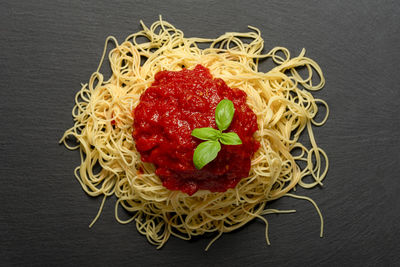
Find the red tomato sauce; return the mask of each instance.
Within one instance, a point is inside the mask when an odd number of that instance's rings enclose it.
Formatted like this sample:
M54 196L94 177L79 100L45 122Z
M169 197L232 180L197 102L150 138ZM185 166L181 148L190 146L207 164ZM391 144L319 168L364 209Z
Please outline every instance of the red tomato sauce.
M171 190L179 190L191 195L200 190L208 190L212 192L224 192L230 188L234 188L241 179L249 175L252 155L259 149L259 143L254 139L253 134L258 128L256 116L246 103L246 93L239 89L228 87L222 79L214 79L207 68L198 64L193 70L184 69L180 71L160 71L155 76L155 80L149 88L142 94L138 105L133 112L134 120L134 128L133 135L137 150L140 154L143 162L153 163L156 168L156 172L165 187ZM193 163L193 154L196 147L203 141L190 135L194 128L210 127L218 129L215 120L215 110L218 103L224 99L229 99L234 103L235 113L231 125L225 132L236 132L242 140L242 145L223 145L216 159L206 165L200 170L196 169Z

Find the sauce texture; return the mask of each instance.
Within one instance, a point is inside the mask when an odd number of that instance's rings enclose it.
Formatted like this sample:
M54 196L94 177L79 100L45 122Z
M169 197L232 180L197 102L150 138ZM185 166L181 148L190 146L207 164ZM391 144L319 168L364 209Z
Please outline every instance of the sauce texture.
M224 192L230 188L234 188L241 179L249 175L252 155L258 150L260 144L252 137L258 129L256 116L246 103L246 93L239 89L228 87L224 81L218 78L214 79L207 68L198 64L193 70L184 69L180 71L160 71L155 76L155 80L152 84L141 96L139 103L133 112L134 120L134 125L133 137L135 141L137 151L141 154L142 161L155 164L156 172L165 187L171 190L179 190L190 195L200 190L208 190L212 192ZM204 141L191 136L192 130L196 128L211 127L217 129L215 118L215 110L218 103L225 98L234 102L235 112L231 125L225 132L236 132L242 141L242 145L223 145L216 159L205 166L200 170L196 169L193 163L193 155L195 148Z

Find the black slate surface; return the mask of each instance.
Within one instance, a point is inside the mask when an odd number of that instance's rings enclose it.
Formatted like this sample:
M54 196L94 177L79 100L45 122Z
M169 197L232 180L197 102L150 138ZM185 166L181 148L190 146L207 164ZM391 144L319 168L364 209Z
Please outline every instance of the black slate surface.
M180 265L315 266L332 266L399 265L400 205L398 194L400 187L400 119L399 97L400 5L398 1L229 1L86 1L0 1L0 109L1 119L0 142L0 265L27 265L42 266L73 265L104 266ZM79 162L79 152L72 152L57 144L64 130L72 125L71 111L75 93L79 90L81 82L86 82L97 66L106 36L113 35L119 40L140 29L139 20L143 20L147 25L158 19L158 14L185 32L186 36L215 37L227 31L246 31L249 24L261 29L267 50L275 46L286 46L295 56L305 46L308 56L317 61L323 69L327 82L325 88L316 94L329 103L331 114L327 124L315 131L318 143L328 153L331 166L323 188L299 191L315 199L322 211L325 221L325 237L319 238L319 221L315 211L309 203L285 198L273 203L276 208L295 208L299 212L291 215L269 215L271 247L265 244L263 222L254 221L242 229L223 236L205 253L204 249L212 237L199 238L189 242L173 238L161 250L157 250L138 234L134 225L121 225L114 220L114 199L108 201L100 218L93 229L88 229L88 225L96 213L101 200L88 197L73 176L73 169Z

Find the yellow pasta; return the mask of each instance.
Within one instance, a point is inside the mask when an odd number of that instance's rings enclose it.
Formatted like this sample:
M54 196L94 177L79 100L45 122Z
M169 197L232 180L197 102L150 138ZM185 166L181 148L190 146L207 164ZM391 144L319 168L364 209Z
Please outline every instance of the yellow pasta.
M148 28L142 23L143 30L129 36L120 45L114 37L107 37L102 58L97 69L92 75L88 84L83 84L81 90L77 93L73 110L74 126L66 131L60 142L70 149L80 149L81 163L75 170L76 177L87 194L104 197L100 210L94 221L98 218L106 197L114 195L118 198L115 209L116 219L121 223L135 222L139 232L147 237L150 243L162 247L171 235L187 240L194 236L201 235L207 232L217 232L216 237L209 245L224 233L238 229L254 218L262 219L268 227L264 214L294 212L269 209L265 206L269 201L286 196L310 200L316 208L321 218L321 237L323 228L322 216L317 206L311 199L289 193L296 185L306 188L321 186L328 169L328 159L326 154L315 142L312 125L319 126L325 123L330 111L325 101L313 97L310 91L321 89L325 82L321 69L316 62L306 57L304 48L298 57L291 58L288 50L283 47L275 47L266 54L262 53L264 42L257 28L248 26L253 31L244 33L228 32L215 39L185 38L183 32L161 19ZM198 64L208 67L214 78L222 78L229 87L244 90L247 94L247 103L256 114L259 129L254 136L261 145L252 160L249 176L242 179L236 187L223 193L217 193L201 190L190 196L179 191L171 191L165 188L160 180L154 173L154 166L142 162L132 137L133 125L132 112L139 101L140 95L153 83L155 73L163 70L178 71L184 66L190 69ZM112 74L106 81L100 72L109 42L116 46L108 55ZM267 73L258 71L259 59L269 58L277 65ZM320 123L314 120L318 110L318 104L326 106L326 115ZM307 147L298 141L300 135L305 129L308 133L311 147ZM121 220L117 212L120 205L132 215L128 220ZM78 142L78 146L70 146L66 140L72 137ZM301 66L309 74L304 78L297 72ZM319 82L315 85L312 78L316 73ZM300 167L295 161L303 161L305 167ZM311 177L313 182L305 182L304 177ZM101 167L99 172L94 171L96 164ZM209 45L204 49L199 48L199 44ZM251 41L246 43L243 38ZM267 230L266 238L269 245Z

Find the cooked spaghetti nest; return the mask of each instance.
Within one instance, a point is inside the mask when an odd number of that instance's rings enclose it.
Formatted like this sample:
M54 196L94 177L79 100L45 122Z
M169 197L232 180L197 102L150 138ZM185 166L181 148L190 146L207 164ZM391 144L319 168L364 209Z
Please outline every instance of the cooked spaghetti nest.
M316 62L306 57L304 48L298 57L291 58L288 49L277 46L267 53L262 53L264 42L257 28L248 26L253 31L244 33L228 32L215 39L185 38L183 32L160 18L148 28L141 22L143 30L131 35L120 45L114 37L107 37L102 58L96 72L92 74L88 84L83 84L75 99L76 103L72 112L75 123L73 127L66 131L61 140L69 149L80 149L81 163L75 170L75 175L85 192L91 196L104 196L98 216L106 198L115 194L117 198L115 213L117 220L121 223L135 222L139 232L146 236L149 242L161 248L171 235L187 240L194 236L210 232L219 232L210 244L223 233L233 231L255 218L261 218L266 224L266 238L269 245L265 214L281 212L294 212L266 209L266 203L284 196L288 196L310 200L317 209L321 219L321 237L323 228L321 213L312 199L287 193L297 185L308 189L321 184L328 170L328 157L315 141L311 125L321 126L327 119L329 110L325 101L314 98L310 92L322 88L325 82L321 69ZM156 73L163 70L178 71L184 68L193 68L197 63L207 67L215 78L222 78L230 88L239 88L247 93L247 103L256 114L259 129L254 136L262 144L252 159L249 176L242 179L236 187L223 193L214 193L202 190L191 196L181 192L167 190L154 172L154 167L150 164L142 162L132 137L133 123L132 111L138 103L141 95L152 83ZM116 45L108 54L112 74L106 81L100 71L109 43ZM277 65L266 74L258 70L259 60L269 58ZM326 106L326 114L321 122L314 121L319 105ZM311 146L307 147L298 141L300 135L306 128ZM120 219L118 213L120 205L132 216L126 220ZM66 140L73 136L79 145L71 146ZM298 73L300 66L308 73L304 76ZM296 161L302 161L305 167L300 168ZM199 48L199 44L210 45L205 49ZM317 76L319 83L313 83L313 76ZM305 181L304 177L312 177L312 182ZM101 170L96 172L96 165L101 165ZM244 38L251 41L245 43Z

